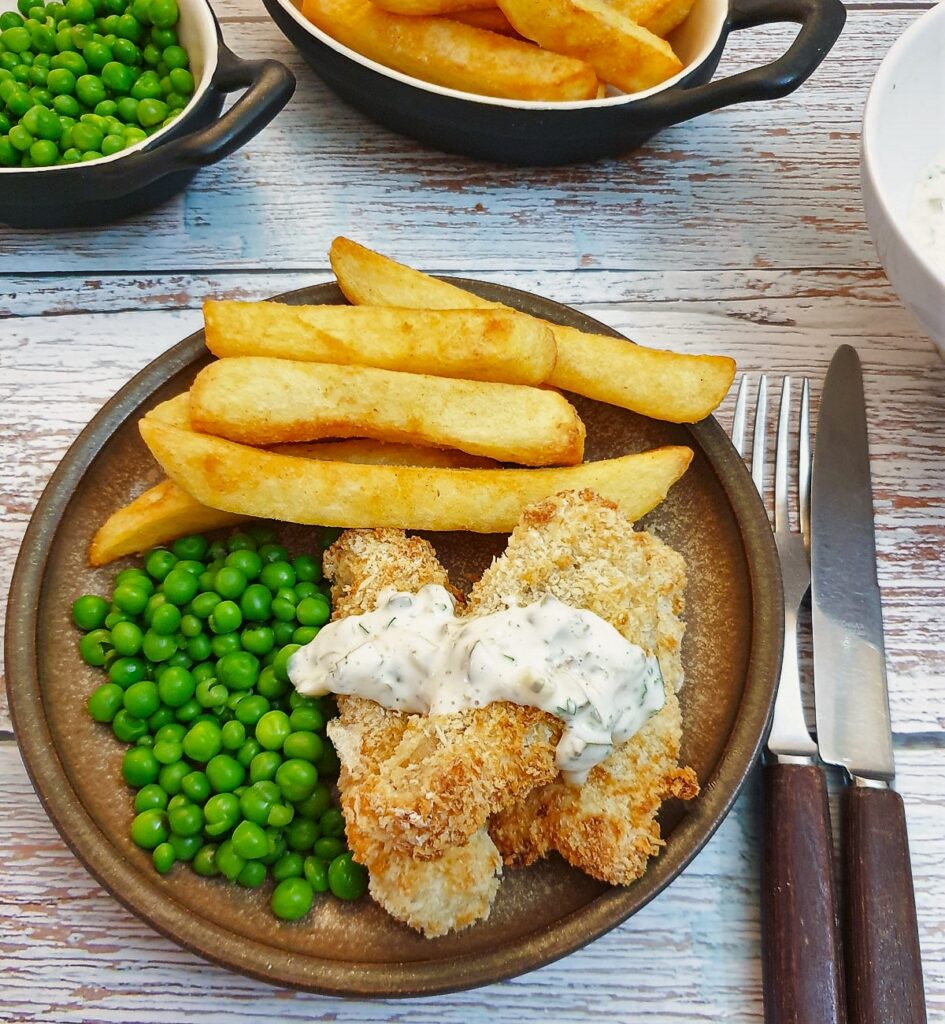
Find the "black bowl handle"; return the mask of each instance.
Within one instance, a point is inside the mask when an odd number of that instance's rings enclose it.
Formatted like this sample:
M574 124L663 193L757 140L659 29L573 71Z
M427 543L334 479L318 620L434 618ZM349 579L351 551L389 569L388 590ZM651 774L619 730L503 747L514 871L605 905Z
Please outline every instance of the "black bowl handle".
M218 162L248 142L266 126L286 104L294 92L296 81L291 71L276 60L247 60L239 57L220 42L217 66L211 86L228 93L246 87L244 95L218 119L203 129L184 136L154 150L163 165L160 175L182 170L191 170Z
M668 91L652 97L669 124L736 103L772 99L785 96L800 86L820 64L841 33L846 17L846 10L841 0L732 0L729 17L729 30L738 30L769 23L794 22L801 25L798 35L787 51L775 61L704 85Z
M265 127L287 103L295 89L296 81L291 71L276 60L244 60L230 51L220 40L219 44L217 66L209 88L228 93L246 86L246 91L228 111L206 127L102 165L90 164L78 190L82 199L105 199L126 193L130 186L138 190L169 174L192 171L219 161L246 143Z

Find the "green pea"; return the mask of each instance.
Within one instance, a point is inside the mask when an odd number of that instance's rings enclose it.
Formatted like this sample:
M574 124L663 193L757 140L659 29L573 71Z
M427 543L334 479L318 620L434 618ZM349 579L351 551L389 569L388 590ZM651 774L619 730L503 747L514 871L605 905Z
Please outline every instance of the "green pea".
M177 44L178 40L176 32L171 28L154 28L151 32L151 41L162 51L168 47ZM236 536L244 536L239 534Z
M174 605L181 606L193 600L197 594L199 586L198 579L190 572L177 566L164 578L164 593L168 601Z
M54 96L53 108L60 117L60 121L63 130L60 139L61 145L65 145L67 141L71 141L71 135L66 135L67 130L74 126L75 120L81 113L81 107L73 95L64 93Z
M324 716L320 709L313 704L299 706L293 709L290 715L290 726L293 732L318 732L324 728L325 721Z
M76 24L91 22L95 16L95 10L92 0L67 0L65 7L65 13L68 20Z
M297 758L292 758L283 762L276 773L275 781L279 786L287 800L294 802L304 800L313 793L318 781L317 769L308 761Z
M178 860L185 862L191 861L203 846L204 840L202 835L182 836L176 833L172 832L169 839Z
M281 649L292 641L295 625L295 621L284 621L276 620L272 624L275 646ZM287 677L284 681L288 682Z
M238 875L236 880L239 885L246 888L257 888L263 884L267 876L267 870L265 864L259 860L248 861Z
M16 166L20 160L19 152L13 147L6 136L0 136L0 166L7 167Z
M203 630L203 624L198 617L189 612L182 616L180 626L180 630L188 640L201 635Z
M138 101L137 113L138 121L145 128L152 127L159 124L167 117L169 109L164 101L154 98L145 98Z
M290 850L303 852L311 849L319 836L319 829L315 822L309 819L298 816L287 826L285 834L287 844Z
M293 588L296 600L296 604L308 597L312 597L321 593L318 587L315 583L307 581L303 581L296 584Z
M160 702L156 684L148 679L132 683L124 692L124 708L132 715L141 719L146 718L159 708Z
M213 655L218 658L222 658L229 654L235 653L241 651L241 642L239 634L235 632L231 632L220 635L213 636L210 641Z
M247 577L240 569L226 565L217 572L214 581L214 588L223 598L232 599L238 598L247 587Z
M120 621L113 626L111 632L112 645L117 653L126 657L134 656L140 651L143 638L143 634L140 628L133 621Z
M120 686L113 683L107 683L96 688L90 696L87 703L87 709L90 715L97 723L110 723L117 712L123 705L123 691Z
M112 661L108 669L109 681L118 685L126 690L133 684L147 680L148 666L142 659L133 657L121 657ZM140 715L137 717L148 717Z
M283 855L273 864L272 871L273 878L277 881L292 877L301 877L304 871L303 858L299 853L291 852Z
M225 568L234 569L241 573L247 581L256 579L260 574L262 567L262 560L255 550L240 548L229 553L225 560ZM189 75L189 71L183 73Z
M152 855L152 859L155 869L161 874L167 874L172 868L176 861L176 857L173 846L168 842L163 842L154 848Z
M93 107L106 98L106 87L99 78L91 74L86 74L79 77L76 82L76 94L78 99L88 107Z
M190 800L198 804L203 804L209 798L211 791L209 782L204 772L200 771L192 771L182 779L181 792Z
M28 30L21 25L7 28L0 32L0 41L9 52L21 54L29 49L30 43L30 36Z
M279 767L282 763L282 756L274 751L261 751L252 758L249 767L250 781L254 783L261 781L273 780Z
M259 671L259 663L257 658L247 651L239 650L224 655L219 660L216 667L217 675L221 682L232 690L248 690L252 688L256 681Z
M168 794L155 782L144 786L135 794L134 809L137 814L149 810L164 810L168 803Z
M179 14L177 0L151 0L148 8L151 24L160 29L170 29L178 22Z
M141 848L151 850L168 839L168 828L166 814L162 811L153 809L144 811L136 815L131 824L130 833L132 841Z
M210 658L212 651L211 641L209 637L201 634L189 640L186 647L186 654L195 662L203 662Z
M243 629L240 639L241 645L244 650L259 656L269 653L274 647L274 638L272 630L264 626L253 628Z
M76 626L86 631L91 631L101 628L109 611L109 605L103 598L93 595L84 595L76 600L72 606L72 616Z
M214 877L219 874L219 870L216 864L216 858L217 846L213 844L206 844L196 854L192 862L192 867L195 873L202 877Z
M177 721L184 723L190 722L202 713L202 708L196 699L191 699L175 710L174 714Z
M299 602L296 611L296 616L300 624L304 626L322 626L329 621L331 614L330 605L324 597L319 596L315 597L307 597Z
M265 622L270 616L272 597L268 588L261 584L251 584L242 591L240 602L240 608L245 619L254 622Z
M149 601L149 594L145 589L129 581L116 587L112 596L113 603L119 609L131 615L138 615L143 612ZM97 130L92 126L79 123L73 128L73 137L79 131L81 139L91 138ZM101 137L99 133L99 142Z
M112 728L115 736L122 742L133 743L148 732L148 726L146 722L130 714L123 706L115 715L112 721Z
M163 705L152 715L148 719L148 725L151 731L155 733L159 731L166 725L174 722L174 713L172 709Z
M183 751L192 760L204 763L210 762L219 752L222 746L222 733L220 727L214 723L201 721L194 724L183 739ZM226 787L213 786L218 792ZM208 772L208 777L213 785L213 778Z
M264 564L270 564L281 561L287 560L289 556L287 550L279 544L271 542L267 542L260 545L258 549L258 553Z
M173 568L178 560L169 550L157 548L149 552L145 560L145 568L149 576L158 581L163 581Z
M120 17L116 35L131 41L137 43L142 39L144 32L142 25L135 17L129 14L125 14Z
M303 875L316 893L322 893L328 891L329 887L328 874L328 865L326 861L316 856L306 856L303 862Z
M137 788L156 782L160 769L160 765L153 751L149 747L134 746L125 753L122 765L122 773L125 780L129 785Z
M211 629L215 634L226 634L239 629L242 623L242 616L239 606L231 600L223 600L212 609L209 620Z
M246 774L245 769L237 760L227 754L218 754L207 763L206 773L212 788L217 792L230 792L242 784Z
M101 79L105 86L114 94L121 97L131 99L127 95L135 84L136 72L134 68L118 61L111 61L104 66L101 71ZM117 107L124 112L119 115L125 121L133 120L137 123L137 100L135 98L133 118L128 116L129 107Z
M293 587L296 582L295 570L289 562L284 560L274 561L263 566L260 576L260 581L270 589L270 591L275 592L284 587L289 588Z
M276 700L284 696L290 690L290 684L277 678L271 666L266 666L261 669L256 686L258 694L270 700Z
M160 785L171 795L176 795L181 792L183 778L192 770L186 762L181 760L161 767L158 779Z
M273 891L271 899L271 907L275 916L283 920L292 921L302 918L311 910L314 900L314 894L311 886L304 878L290 877L284 879L278 883Z
M112 49L115 61L132 68L136 66L141 58L141 52L137 45L130 40L123 38L117 38L112 45ZM185 558L189 557L198 558L203 558L202 554L195 555L178 555L178 557ZM116 25L113 27L118 27L116 18Z
M321 758L323 751L323 740L313 732L301 731L294 731L287 737L283 746L283 751L286 757L292 759L300 759L315 763Z
M271 809L267 820L268 824L277 828L282 828L288 825L293 821L295 814L294 807L290 805L280 804L275 804Z
M110 632L103 629L94 629L79 640L79 653L83 660L88 664L94 667L102 667L105 663L107 653L112 650Z
M226 840L218 847L215 860L216 865L223 875L234 882L245 865L245 861L235 850L231 840Z
M274 661L272 666L277 678L285 682L289 681L287 666L293 654L299 649L299 645L295 644L289 644L282 647Z
M166 602L155 607L151 618L150 627L154 633L166 636L173 634L179 629L182 617L179 608L174 604Z
M345 852L345 845L342 839L335 837L322 836L314 841L313 848L314 854L325 861L330 861Z
M204 814L200 807L194 804L181 805L167 811L168 822L172 831L178 835L187 836L195 835L202 831L204 824Z
M12 92L6 102L7 110L13 115L19 117L24 115L34 104L32 99L28 93L20 87ZM10 129L10 133L14 132L19 126L15 125ZM10 139L11 144L14 142Z
M102 42L98 41L93 40L84 46L82 50L82 54L88 65L91 70L98 72L102 70L106 64L113 60L113 53L110 47Z
M329 789L325 784L320 782L314 791L309 797L295 805L297 814L303 817L317 820L325 811L330 806L331 796Z
M161 764L168 765L180 761L183 753L181 744L177 742L167 741L163 741L154 743L153 753L155 757Z
M357 900L366 893L368 882L368 873L364 867L353 860L353 854L349 852L341 855L332 860L328 868L328 879L330 890L337 898L347 901Z
M288 716L283 711L273 710L265 713L256 723L256 738L263 748L274 751L281 749L286 739L291 732Z
M221 708L226 704L229 694L225 686L216 682L214 676L200 681L196 687L195 695L198 702L203 708Z
M319 821L319 826L323 835L331 837L339 837L344 835L345 827L344 817L339 809L331 807L322 815Z
M240 796L240 809L243 816L246 820L261 826L267 824L270 811L275 804L279 801L281 794L277 785L269 781L259 781L245 788Z
M4 31L10 28L17 27L22 27L23 23L23 18L15 12L11 11L4 11L0 16L0 32Z
M167 661L177 650L177 643L174 636L164 635L155 632L149 629L144 635L142 642L142 652L147 659L156 663Z
M260 826L248 820L244 820L237 825L233 832L231 841L235 852L245 860L254 860L265 856L269 849L266 834Z
M208 835L215 837L225 834L238 822L240 813L240 799L231 793L218 793L207 800L204 806L205 830Z
M220 595L210 591L198 594L193 598L191 608L193 614L198 618L204 620L208 619L216 606L221 602Z
M262 749L258 742L255 738L248 738L239 749L236 756L238 761L243 767L248 769L252 762Z
M194 696L196 685L193 675L187 669L171 667L162 672L157 681L158 693L162 702L172 708L179 708Z

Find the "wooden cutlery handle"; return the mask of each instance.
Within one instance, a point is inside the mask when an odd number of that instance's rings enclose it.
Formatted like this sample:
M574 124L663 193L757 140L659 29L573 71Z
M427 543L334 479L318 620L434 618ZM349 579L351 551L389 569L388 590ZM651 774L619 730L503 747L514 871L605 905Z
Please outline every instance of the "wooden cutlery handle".
M824 770L815 766L772 763L763 767L764 795L764 831L761 899L765 1024L846 1024L836 899L832 868L833 850Z
M845 939L847 986L851 1024L925 1024L926 1014L913 885L904 808L901 797L894 790L851 786L843 795L843 854L845 866Z

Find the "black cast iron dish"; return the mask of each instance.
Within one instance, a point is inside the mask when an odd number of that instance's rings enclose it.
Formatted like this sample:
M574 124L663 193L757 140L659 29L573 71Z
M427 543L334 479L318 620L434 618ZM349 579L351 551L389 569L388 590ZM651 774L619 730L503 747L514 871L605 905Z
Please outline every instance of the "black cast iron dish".
M735 103L773 99L791 93L811 75L837 40L845 20L845 8L840 0L698 0L686 22L669 39L686 67L679 75L648 91L596 100L553 104L482 97L426 83L382 66L341 45L307 21L291 0L262 0L273 19L324 81L346 101L382 124L442 150L520 165L548 165L575 162L628 152L638 147L660 129ZM790 48L777 61L710 83L730 31L776 22L798 22L802 28Z
M131 558L94 570L85 561L91 534L107 516L162 476L138 436L137 421L146 410L189 387L197 370L209 361L201 331L160 356L120 391L83 431L54 474L34 512L14 571L7 615L6 682L15 731L27 769L47 812L77 856L116 898L162 933L205 958L270 982L336 995L402 996L450 991L493 982L539 967L584 945L635 913L669 884L697 854L727 813L760 749L774 694L783 641L782 586L772 531L746 467L713 417L693 425L670 425L572 395L588 428L588 458L606 458L663 444L689 444L696 451L692 465L665 502L644 520L686 557L689 564L686 616L683 761L696 769L704 792L688 806L665 804L659 815L666 846L641 878L628 887L609 887L553 858L522 870L507 871L489 920L459 933L428 941L407 929L366 898L353 904L321 899L309 917L295 925L281 924L268 909L269 891L225 886L180 868L161 878L127 835L133 811L121 784L122 745L103 734L84 709L88 693L101 679L79 659L69 617L70 602L83 592L107 593L116 570L134 563ZM468 586L506 545L503 535L427 534L455 583ZM578 312L540 297L498 285L451 279L486 298L575 328L620 336ZM336 285L321 285L277 297L287 303L337 303L344 300ZM309 550L312 529L280 525L280 535L291 550Z
M207 0L181 0L180 36L190 55L197 87L188 107L172 124L136 146L91 163L25 169L0 167L0 222L17 227L70 227L100 224L132 215L161 203L184 188L200 168L220 161L257 135L287 103L295 88L295 78L285 66L273 60L244 60L225 47L218 23ZM225 94L243 88L248 91L220 118Z

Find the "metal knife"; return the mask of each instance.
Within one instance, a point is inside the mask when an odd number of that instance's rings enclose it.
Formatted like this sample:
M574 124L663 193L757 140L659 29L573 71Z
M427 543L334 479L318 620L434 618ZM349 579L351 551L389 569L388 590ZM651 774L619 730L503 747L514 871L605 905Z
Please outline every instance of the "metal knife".
M831 361L823 389L813 460L811 507L812 616L818 749L823 760L844 769L849 783L842 796L842 843L844 871L844 936L848 1008L851 1024L925 1024L926 1014L906 824L902 799L891 787L895 772L887 689L881 599L877 580L873 510L866 416L860 360L854 348L841 345Z

